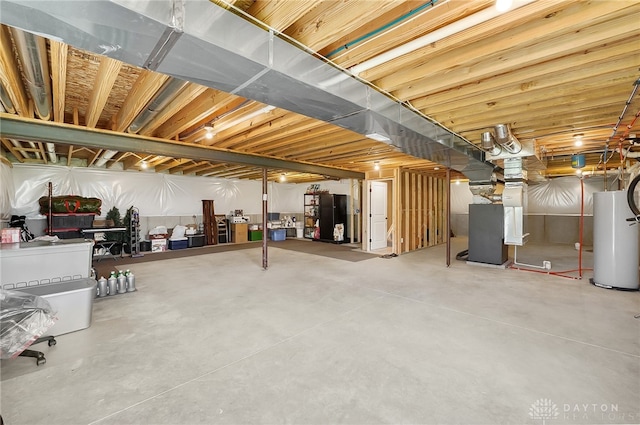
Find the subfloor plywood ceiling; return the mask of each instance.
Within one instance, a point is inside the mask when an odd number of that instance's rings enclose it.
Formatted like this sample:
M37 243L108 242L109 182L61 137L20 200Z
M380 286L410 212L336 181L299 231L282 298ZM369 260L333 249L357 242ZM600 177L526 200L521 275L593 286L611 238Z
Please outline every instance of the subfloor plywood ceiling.
M627 150L633 158L640 125L640 97L635 91L640 80L640 4L637 0L583 1L516 0L509 11L498 13L493 0L442 0L438 1L374 0L348 1L321 0L281 1L240 0L227 3L219 1L203 2L207 8L227 10L259 30L266 31L346 73L346 78L357 80L470 144L480 154L481 134L505 123L520 142L533 146L542 166L536 172L546 177L573 174L571 155L585 153L587 172L619 168ZM227 178L260 179L264 163L272 181L285 175L290 183L367 173L376 166L440 175L447 164L438 162L431 153L423 155L401 149L390 140L378 141L331 121L273 105L253 98L153 71L157 67L123 62L116 51L94 52L66 42L65 32L32 34L10 24L11 7L29 2L5 1L0 5L1 37L0 64L0 94L3 121L17 120L35 125L50 120L51 131L73 129L86 130L86 138L49 142L38 138L16 137L0 130L4 156L12 162L114 167L118 163L125 169L148 168L155 171ZM123 134L129 142L112 149L87 142L96 134ZM205 148L211 155L179 155L182 146ZM168 16L186 3L165 1ZM101 28L106 41L121 29ZM77 9L106 2L75 2ZM236 34L240 51L246 34ZM192 17L178 14L186 24ZM152 55L145 50L141 63ZM157 141L172 148L165 151ZM294 93L281 92L281 99Z

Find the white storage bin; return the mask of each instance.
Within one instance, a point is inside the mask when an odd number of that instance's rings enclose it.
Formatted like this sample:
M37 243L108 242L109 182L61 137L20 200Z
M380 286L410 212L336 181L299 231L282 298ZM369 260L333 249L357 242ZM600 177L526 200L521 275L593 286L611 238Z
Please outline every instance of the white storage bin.
M41 241L33 242L25 242L10 244L0 244L0 283L5 290L19 290L23 288L32 286L86 278L90 277L92 254L94 242L90 240L78 239L68 239L54 243Z
M91 325L92 311L93 301L95 297L97 284L96 280L89 278L74 280L61 283L42 285L26 288L19 289L19 291L42 297L49 302L56 313L57 321L43 336L55 336L87 328Z

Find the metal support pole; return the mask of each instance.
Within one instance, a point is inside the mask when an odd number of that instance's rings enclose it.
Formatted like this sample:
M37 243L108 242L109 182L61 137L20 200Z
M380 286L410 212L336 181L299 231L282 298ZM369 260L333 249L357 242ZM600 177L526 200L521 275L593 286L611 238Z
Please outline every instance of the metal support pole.
M446 264L448 268L451 263L451 242L450 238L451 234L451 179L451 173L450 168L447 168L446 173L446 237Z
M262 247L262 266L265 271L268 267L268 254L267 250L268 248L267 239L268 235L267 222L268 193L267 186L267 168L263 168L262 183L262 226L263 230Z

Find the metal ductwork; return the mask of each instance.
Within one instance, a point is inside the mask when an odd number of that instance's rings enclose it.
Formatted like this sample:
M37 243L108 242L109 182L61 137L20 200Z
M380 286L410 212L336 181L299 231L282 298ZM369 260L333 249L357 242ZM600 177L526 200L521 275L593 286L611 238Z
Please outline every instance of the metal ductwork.
M145 108L133 121L127 130L129 133L138 133L143 131L144 127L166 107L188 84L188 82L174 78L167 80L158 92L149 102Z
M494 127L495 135L495 140L503 149L509 153L514 154L518 154L522 150L522 146L518 140L512 135L508 126L503 124L499 124Z
M484 152L463 138L429 119L410 107L382 93L343 70L312 54L302 46L257 22L252 23L234 13L206 0L169 0L147 1L122 0L85 2L59 1L4 0L0 4L0 20L5 24L48 35L71 45L142 67L174 27L171 17L180 9L180 16L184 17L182 33L172 40L173 46L164 50L161 61L154 61L158 72L257 101L337 125L363 135L378 134L388 138L388 143L405 153L436 162L468 175L473 174L484 180L490 180L494 166L484 161Z
M22 63L23 72L27 83L29 93L34 103L35 111L39 118L49 121L51 117L51 88L49 73L46 43L45 39L34 35L34 34L14 28L10 28L20 58Z
M23 72L26 80L30 96L34 103L35 112L38 117L44 120L50 120L52 107L51 86L48 63L46 43L45 39L34 35L28 32L13 28L10 28L22 65ZM46 148L49 159L52 163L57 163L57 156L55 150L55 146L51 143L46 143ZM35 154L38 159L40 154Z
M496 142L494 135L490 132L483 132L481 135L481 146L484 151L492 155L499 155L502 149Z

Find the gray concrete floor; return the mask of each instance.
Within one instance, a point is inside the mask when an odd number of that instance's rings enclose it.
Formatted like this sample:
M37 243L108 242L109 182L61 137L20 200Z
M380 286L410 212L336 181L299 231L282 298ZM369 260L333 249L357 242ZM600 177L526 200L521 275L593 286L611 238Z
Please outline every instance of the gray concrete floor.
M133 269L139 291L95 301L91 328L59 337L55 348L40 344L48 363L37 368L33 359L20 358L1 362L1 410L6 424L245 424L268 423L335 424L413 423L418 424L584 424L640 423L640 318L640 293L601 289L588 284L589 271L582 280L507 269L478 268L457 260L447 269L444 245L392 258L375 258L354 263L275 248L270 248L270 269L262 271L260 246L245 250L117 267ZM567 266L578 265L573 247L527 247L517 254L520 260L535 263L562 258ZM464 239L454 240L453 254L466 247Z

